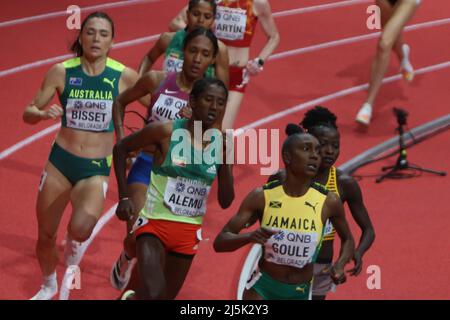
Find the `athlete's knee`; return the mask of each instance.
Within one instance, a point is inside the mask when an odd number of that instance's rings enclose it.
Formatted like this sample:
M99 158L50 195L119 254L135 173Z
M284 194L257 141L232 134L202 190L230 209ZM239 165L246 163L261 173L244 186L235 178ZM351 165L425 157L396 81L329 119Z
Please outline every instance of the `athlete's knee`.
M69 225L68 231L73 240L77 241L78 242L82 242L86 241L90 237L95 226L95 223L90 222L90 223L83 222L83 220L80 220L76 221L72 221Z
M159 300L166 299L166 292L165 283L164 279L159 278L161 279L153 279L153 281L144 281L140 291L139 294L140 299L145 300Z
M49 248L54 247L56 244L57 237L56 234L52 234L42 230L39 230L38 235L37 248L43 248L41 247Z
M390 54L391 51L394 45L395 41L382 36L378 43L378 52L382 54Z

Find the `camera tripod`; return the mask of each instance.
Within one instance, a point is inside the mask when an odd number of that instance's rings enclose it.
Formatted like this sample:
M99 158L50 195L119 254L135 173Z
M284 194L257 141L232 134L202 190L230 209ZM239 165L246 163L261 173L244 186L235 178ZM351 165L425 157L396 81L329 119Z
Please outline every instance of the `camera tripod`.
M399 133L399 146L400 144L399 155L395 165L391 166L383 167L382 172L390 170L384 174L376 179L376 183L380 183L386 178L397 178L408 177L402 173L403 170L412 169L417 171L430 173L442 176L446 176L446 172L442 171L437 171L429 169L419 167L409 163L407 159L407 155L406 148L404 140L404 131L403 127L406 123L406 118L407 114L404 110L394 108L394 113L396 114L399 127L396 129Z

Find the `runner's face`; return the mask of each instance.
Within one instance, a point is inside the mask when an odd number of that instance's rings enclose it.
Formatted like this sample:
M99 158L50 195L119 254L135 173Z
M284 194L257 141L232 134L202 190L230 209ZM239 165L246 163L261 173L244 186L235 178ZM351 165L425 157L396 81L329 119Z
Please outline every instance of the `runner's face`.
M201 27L207 29L211 29L213 25L215 19L213 11L213 8L209 2L201 1L189 11L187 13L187 19L188 33L196 28Z
M192 103L193 115L194 119L202 122L205 127L210 128L214 126L217 122L222 120L227 100L226 94L225 90L221 87L217 85L210 85L209 87L205 88L205 91Z
M112 30L110 22L105 19L96 17L88 20L85 25L80 36L80 42L83 49L83 55L89 58L95 58L106 57L113 43L112 34Z
M197 79L202 78L208 66L214 63L213 49L214 51L213 45L210 39L204 35L200 35L192 39L187 45L184 51L184 56L183 71L188 78L193 79Z
M322 157L321 165L321 169L327 169L334 165L340 153L340 137L339 133L335 128L325 127L322 126L314 129L313 134L319 141L320 145L321 159Z
M302 134L296 139L294 141L289 151L289 163L288 165L293 173L311 178L315 177L318 171L320 164L321 159L320 156L320 145L318 140L313 136L309 134Z

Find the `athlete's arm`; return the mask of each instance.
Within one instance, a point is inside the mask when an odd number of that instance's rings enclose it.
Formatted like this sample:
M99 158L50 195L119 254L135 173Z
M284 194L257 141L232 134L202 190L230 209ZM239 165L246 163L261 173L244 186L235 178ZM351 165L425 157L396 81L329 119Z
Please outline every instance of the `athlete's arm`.
M343 189L344 199L347 203L354 219L360 228L362 233L357 247L354 253L353 259L355 264L354 268L348 271L352 275L358 276L362 269L362 258L364 254L370 247L374 241L375 237L374 229L366 208L364 204L361 190L355 179L348 175L342 174L338 179Z
M23 122L30 124L35 124L43 120L52 119L56 120L63 115L63 109L59 106L55 104L45 110L43 110L51 101L58 90L61 94L63 92L65 84L65 69L62 63L53 66L47 73L42 83L40 88L31 102L26 107L23 114Z
M134 70L130 68L126 67L122 73L122 75L119 82L119 94L126 90L127 89L134 86L138 80L140 78L139 77L138 73ZM144 107L148 107L148 106L150 102L150 95L147 95L139 99L139 101Z
M172 130L172 122L154 122L118 141L113 149L113 155L114 167L119 193L119 204L116 210L116 213L120 220L127 220L131 218L134 211L132 203L128 198L128 194L126 180L126 163L127 155L131 152L137 151L147 146L155 145L159 145L168 137L170 137Z
M219 49L215 62L215 69L216 77L223 82L226 86L228 89L229 83L229 58L228 51L227 47L223 42L219 41Z
M250 243L258 243L263 244L276 232L263 228L259 228L252 232L240 234L239 233L242 229L247 228L253 224L262 217L265 204L264 194L262 188L257 188L249 193L242 203L237 214L229 220L229 221L215 239L214 244L214 248L216 252L225 252L234 251Z
M235 197L234 188L234 180L232 170L232 164L221 164L218 170L218 199L220 206L224 209L228 208L232 203Z
M139 75L141 76L151 69L154 64L160 56L164 54L167 49L169 45L171 40L173 39L174 33L163 33L155 44L148 52L143 58L140 64L139 71Z
M113 106L113 112L114 126L117 137L117 141L118 140L122 139L124 135L123 126L123 121L124 117L125 109L128 104L137 100L149 94L151 94L158 85L161 80L161 78L157 72L148 72L137 81L132 87L128 88L118 95L114 101Z
M186 28L187 24L187 14L188 6L185 6L178 14L170 23L169 26L169 30L175 32L181 29L182 29Z
M339 256L331 271L331 277L336 284L341 284L345 282L346 278L344 270L344 266L349 262L353 255L354 249L354 241L345 217L343 205L338 195L332 192L329 192L323 208L323 214L322 212L323 221L330 220L336 230L341 242L341 246Z
M266 44L261 51L258 57L266 61L267 59L277 47L280 41L280 36L277 27L273 18L270 5L268 0L254 0L254 6L255 12L257 15L262 28L267 38Z

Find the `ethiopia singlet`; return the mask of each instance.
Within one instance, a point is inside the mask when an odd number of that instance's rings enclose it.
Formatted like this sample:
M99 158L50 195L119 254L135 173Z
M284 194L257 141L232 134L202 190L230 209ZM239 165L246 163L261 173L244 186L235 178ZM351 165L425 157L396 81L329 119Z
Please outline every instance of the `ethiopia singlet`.
M165 52L165 56L163 66L163 70L167 72L181 72L183 64L184 59L183 48L185 38L187 34L186 30L183 29L176 32L169 45ZM207 69L205 76L214 78L215 76L214 66L210 65Z
M327 196L327 190L315 182L302 197L290 197L284 191L282 182L278 181L274 181L263 186L265 201L265 207L261 223L261 227L279 231L279 232L271 237L264 245L264 256L265 260L274 263L298 268L302 268L306 265L315 262L317 258L323 237L322 208Z
M104 71L100 75L94 76L89 76L83 71L80 58L78 57L63 62L66 71L64 92L59 96L59 98L64 111L62 118L62 126L74 129L97 132L114 132L114 127L112 117L112 108L113 102L119 92L119 81L125 66L114 60L107 58Z
M194 148L191 143L186 137L190 135L186 128L187 119L178 119L173 122L173 130L170 145L165 160L161 166L154 165L151 174L151 181L147 193L147 198L146 203L141 211L140 215L148 219L167 220L201 225L206 211L206 204L211 186L217 174L219 167L219 161L214 161L212 157L208 157L211 150L207 149L203 152ZM216 131L221 134L219 130Z
M224 0L219 0L217 3L217 12L215 22L215 33L218 39L222 40L227 46L236 47L249 47L255 32L255 29L258 19L253 10L253 0L238 0L234 1Z
M330 169L327 182L325 186L326 186L327 190L336 193L340 197L337 185L337 171L335 166L332 166ZM333 241L335 237L336 231L333 226L329 219L326 222L323 241Z
M179 112L183 107L187 105L189 98L189 93L182 91L176 83L177 73L167 73L167 75L155 93L152 94L149 111L147 115L147 120L150 122L156 122L170 120L180 119Z

